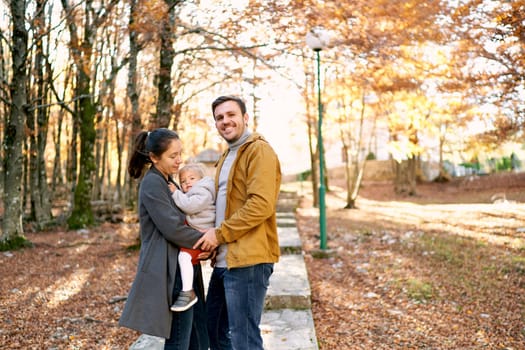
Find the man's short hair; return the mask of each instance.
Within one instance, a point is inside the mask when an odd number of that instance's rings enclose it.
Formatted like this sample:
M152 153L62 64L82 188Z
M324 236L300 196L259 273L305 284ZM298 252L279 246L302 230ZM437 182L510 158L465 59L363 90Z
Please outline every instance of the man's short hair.
M228 101L232 101L236 102L239 106L242 114L243 116L246 112L246 105L245 103L240 97L232 95L225 95L217 98L213 101L212 106L212 114L215 120L215 114L214 112L217 106L223 103Z

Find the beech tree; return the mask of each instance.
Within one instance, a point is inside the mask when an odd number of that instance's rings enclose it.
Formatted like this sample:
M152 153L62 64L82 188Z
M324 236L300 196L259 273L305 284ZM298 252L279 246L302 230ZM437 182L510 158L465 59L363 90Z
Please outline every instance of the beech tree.
M340 3L329 3L317 1L302 2L309 10L305 15L309 20L309 26L322 25L333 32L333 47L326 50L329 56L327 65L335 65L350 62L358 68L348 72L347 81L352 81L363 90L367 89L379 96L384 93L390 94L397 90L417 89L421 82L416 82L423 71L412 69L402 75L398 74L404 70L406 65L417 65L415 60L421 57L411 57L409 47L416 47L425 41L440 38L440 31L434 22L441 9L437 3L428 4L415 1L406 2L377 0L372 2L357 1ZM414 162L407 177L399 177L399 183L407 182L412 189L407 192L415 192L415 165L417 154L411 154L418 147L410 147L411 142L417 142L417 131L411 127L407 127L407 138L411 140L404 151L407 162ZM336 89L335 84L341 85L341 80L328 78L326 89ZM359 66L363 66L362 75L369 78L359 80L353 79ZM348 175L353 177L350 183L359 181L359 171L355 174L349 170ZM349 192L356 194L359 186L349 186ZM360 149L347 150L348 154L358 154ZM349 207L355 205L349 200ZM358 142L354 147L362 147ZM396 68L385 70L388 66ZM395 107L385 110L394 111ZM355 97L358 102L362 97ZM396 167L402 163L395 162Z
M499 107L499 113L489 116L493 121L493 128L475 137L482 138L484 143L498 144L513 137L522 138L525 125L525 106L523 102L523 94L525 83L525 23L525 0L517 0L508 2L502 1L469 0L461 2L457 7L453 3L448 4L450 16L450 30L453 34L452 39L457 43L455 55L456 59L462 63L462 67L468 74L470 96L477 99L480 103ZM452 26L462 30L453 30Z
M49 54L49 38L45 33L49 33L49 26L45 11L45 1L37 1L35 11L35 18L33 30L33 37L35 42L33 56L33 86L29 88L32 108L28 109L27 120L27 129L29 134L28 155L29 166L28 173L30 190L24 191L30 195L30 220L34 222L37 229L41 229L52 224L52 213L50 191L48 185L48 176L46 170L46 163L45 154L50 111L46 107L50 102L49 73L47 69L46 58Z
M80 143L80 158L78 175L74 191L73 209L68 221L69 228L81 228L95 224L91 204L91 198L95 168L94 152L96 135L94 120L97 112L94 98L93 63L94 44L96 41L97 29L104 23L112 9L118 2L118 0L112 0L107 4L100 4L99 9L94 8L95 3L91 0L83 1L82 33L79 32L75 14L82 8L72 6L68 0L61 0L66 16L66 20L70 38L69 48L76 70L76 78L74 90L74 95L77 99L74 110L73 121L74 128L78 130L78 136ZM77 134L73 134L74 140Z
M5 132L3 148L5 149L4 178L4 210L2 230L0 242L7 245L11 242L15 245L25 241L22 219L23 214L22 199L23 156L22 151L26 135L25 130L27 115L27 95L28 73L27 69L28 49L28 34L25 20L26 0L11 0L9 4L11 13L12 25L12 43L11 47L12 67L12 73L10 85L10 93L9 110L5 127Z

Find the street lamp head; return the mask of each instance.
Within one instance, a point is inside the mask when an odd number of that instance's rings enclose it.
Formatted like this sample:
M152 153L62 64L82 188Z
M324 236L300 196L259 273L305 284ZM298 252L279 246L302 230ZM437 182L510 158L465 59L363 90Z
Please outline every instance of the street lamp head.
M320 27L313 27L306 35L306 43L312 50L317 51L322 50L327 47L330 41L330 36L328 32L324 28Z

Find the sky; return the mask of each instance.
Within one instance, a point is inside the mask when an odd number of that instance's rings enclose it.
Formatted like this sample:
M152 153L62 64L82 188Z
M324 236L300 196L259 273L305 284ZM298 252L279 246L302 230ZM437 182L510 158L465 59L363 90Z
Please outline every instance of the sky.
M304 113L304 103L298 91L284 84L276 85L274 89L267 89L268 95L261 99L260 106L261 110L258 131L263 134L275 150L279 157L283 174L296 174L310 169L310 156L309 152L307 131ZM325 152L325 160L328 167L333 167L342 165L341 145L337 142L332 143L324 142ZM325 130L327 126L324 122L323 126Z
M267 89L268 96L263 97L260 102L260 113L258 130L257 131L264 135L279 156L283 173L287 174L294 173L298 173L310 168L309 159L308 142L306 126L304 122L304 112L301 107L303 104L297 91L288 88L284 85L278 85L273 89Z

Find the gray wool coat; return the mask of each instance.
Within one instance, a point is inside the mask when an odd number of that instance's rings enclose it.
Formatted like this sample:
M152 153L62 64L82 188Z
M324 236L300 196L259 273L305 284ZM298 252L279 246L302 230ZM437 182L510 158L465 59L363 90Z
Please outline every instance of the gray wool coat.
M138 210L139 214L141 246L137 271L122 314L118 325L139 331L145 334L169 338L172 319L172 313L169 308L173 301L172 296L178 264L177 259L179 247L191 248L202 235L202 233L185 225L185 215L175 204L172 198L166 178L153 166L145 175L139 186Z

